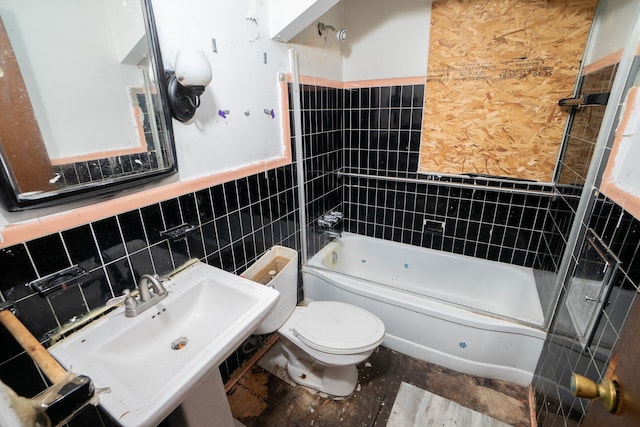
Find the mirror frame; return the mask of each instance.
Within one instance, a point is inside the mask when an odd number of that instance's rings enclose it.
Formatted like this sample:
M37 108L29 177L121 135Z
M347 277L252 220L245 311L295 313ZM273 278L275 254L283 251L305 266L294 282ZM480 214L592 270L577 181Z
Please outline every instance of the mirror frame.
M160 99L166 132L165 141L168 146L166 152L171 165L165 169L149 173L142 176L134 175L124 178L120 178L115 182L103 182L91 183L75 186L67 191L45 195L36 199L25 199L20 197L14 184L11 168L0 148L0 197L9 211L19 211L29 209L53 206L84 199L95 196L103 195L145 184L178 173L177 158L172 123L172 118L170 113L164 69L154 17L151 0L140 0L143 13L145 20L144 24L156 81L156 89Z

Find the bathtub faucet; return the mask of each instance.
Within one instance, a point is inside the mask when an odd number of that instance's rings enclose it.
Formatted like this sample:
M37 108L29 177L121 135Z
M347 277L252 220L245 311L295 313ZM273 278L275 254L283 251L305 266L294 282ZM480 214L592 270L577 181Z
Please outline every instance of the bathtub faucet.
M343 214L338 211L332 211L325 214L317 220L317 224L321 227L326 228L332 228L339 222L343 219Z
M326 230L325 229L324 234L332 240L337 238L341 238L341 232L340 232L333 230Z
M317 221L318 226L319 226L323 228L330 228L334 225L331 222L323 218L319 218Z

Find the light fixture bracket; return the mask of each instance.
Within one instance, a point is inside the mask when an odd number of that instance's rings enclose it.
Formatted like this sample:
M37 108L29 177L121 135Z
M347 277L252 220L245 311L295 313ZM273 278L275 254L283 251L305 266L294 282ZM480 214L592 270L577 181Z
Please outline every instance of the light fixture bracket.
M186 122L192 119L196 111L200 104L200 96L205 90L205 86L199 86L185 87L180 84L173 71L165 71L168 90L168 99L172 115L176 119L182 122Z

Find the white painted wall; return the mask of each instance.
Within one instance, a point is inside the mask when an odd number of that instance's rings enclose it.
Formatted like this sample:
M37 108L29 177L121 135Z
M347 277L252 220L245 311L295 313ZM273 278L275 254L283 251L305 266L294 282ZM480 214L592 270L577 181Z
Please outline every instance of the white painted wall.
M629 30L632 26L634 21L638 3L637 0L601 0L598 8L598 12L594 18L593 28L589 45L585 53L584 64L588 65L607 56L623 49L627 40Z
M431 0L402 0L398 1L376 0L343 0L344 26L349 33L344 49L343 68L343 81L351 81L388 78L426 76L429 40Z
M142 79L137 67L121 65L112 33L111 21L104 19L113 15L107 8L107 3L86 2L73 0L61 0L54 2L46 0L0 0L0 9L26 84L50 157L57 158L138 146L139 142L138 132L133 117L126 86L142 86ZM134 1L131 7L140 7Z
M207 0L192 0L188 6L172 0L152 0L164 64L167 69L172 69L177 52L181 49L194 48L204 50L213 68L213 80L202 97L202 104L191 123L182 123L173 119L173 124L179 170L177 176L164 181L186 180L231 170L281 156L284 146L279 112L275 120L263 113L264 108L278 110L280 101L278 74L289 72L289 48L293 47L300 55L300 74L342 81L342 61L341 46L336 43L327 43L312 25L305 29L288 44L270 40L267 32L266 11L263 0L241 0L225 2L214 2ZM57 213L91 203L90 199L57 207L19 212L9 212L0 208L0 226L24 221ZM342 15L340 2L320 19L339 23ZM218 115L218 110L230 110L226 120ZM217 53L212 52L212 38L216 39ZM263 59L263 53L267 52L267 65ZM243 114L249 110L249 117Z
M309 45L279 43L270 39L267 32L266 8L263 1L249 0L218 2L195 0L186 7L181 3L170 0L154 0L153 4L165 68L172 69L179 49L202 49L207 56L213 69L213 80L201 98L201 105L193 121L187 124L174 121L174 131L177 150L180 179L189 179L229 170L281 156L283 152L281 119L279 112L275 119L263 113L265 109L279 111L280 100L278 74L289 70L288 48L294 46L301 56L301 73L331 79L340 79L341 57L339 48L322 48L323 39L313 36L313 28L308 28L294 40L303 41ZM218 115L219 110L230 112L225 119ZM215 37L217 52L213 52L212 41ZM263 63L266 52L267 64Z
M343 82L343 75L342 52L345 47L344 43L340 43L335 37L333 32L323 36L318 35L317 26L319 22L339 28L343 27L343 9L342 2L339 3L317 19L308 27L291 40L289 45L294 47L299 53L300 74L308 76L319 77L334 81Z
M268 12L269 36L273 39L278 41L287 42L297 35L312 23L317 17L323 15L340 0L266 0L266 4Z

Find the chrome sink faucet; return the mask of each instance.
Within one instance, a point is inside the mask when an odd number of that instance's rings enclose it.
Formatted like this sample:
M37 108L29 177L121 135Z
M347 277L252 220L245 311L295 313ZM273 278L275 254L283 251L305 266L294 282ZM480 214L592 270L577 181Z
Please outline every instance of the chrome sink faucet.
M141 302L147 302L153 298L149 289L152 288L156 296L166 296L167 291L162 284L158 276L146 274L141 276L138 285L140 294L140 298Z
M141 276L138 283L139 295L139 301L131 295L129 290L125 289L123 294L125 298L125 317L135 317L154 305L163 299L167 297L168 293L157 275L152 275L146 274Z

